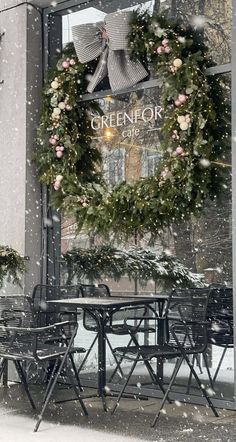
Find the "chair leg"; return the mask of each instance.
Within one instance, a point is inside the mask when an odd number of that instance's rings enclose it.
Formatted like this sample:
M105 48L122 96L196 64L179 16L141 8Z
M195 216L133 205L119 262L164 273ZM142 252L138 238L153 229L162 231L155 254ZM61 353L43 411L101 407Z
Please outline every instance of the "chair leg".
M110 342L107 336L106 335L106 340L113 356L118 368L117 368L120 372L122 378L124 375L124 374L120 366L120 365L122 361L120 361L118 360L116 355L115 354Z
M213 390L214 388L214 382L211 375L209 367L207 357L207 355L204 351L203 356L204 361L208 376L210 384L210 386Z
M84 414L85 415L87 416L88 414L87 410L83 401L80 395L80 391L74 380L74 378L70 370L68 367L67 374L70 380L72 386L77 397L79 401ZM75 376L75 377L77 381L77 372L76 368L74 369L72 364L72 366L71 370L72 370ZM79 381L79 384L81 387L80 383Z
M118 370L119 369L120 369L121 364L125 356L125 355L128 351L128 349L132 342L133 341L132 338L131 338L127 345L126 353L125 351L119 360L116 367L113 372L108 382L112 382L113 379Z
M162 400L161 405L158 412L155 417L151 425L151 427L153 427L155 426L158 419L166 401L168 397L168 395L170 391L178 373L184 358L182 355L177 361L171 377L169 384Z
M5 369L6 363L6 359L2 358L1 362L0 363L0 381L2 377Z
M214 387L215 382L219 372L221 366L226 352L228 348L228 346L226 346L223 351L219 362L217 368L215 372L212 380L213 384Z
M98 338L98 334L97 333L91 345L84 358L82 362L77 371L79 374L82 369L86 361L87 360L90 353L92 349L95 344L95 343Z
M211 409L216 417L220 416L218 414L218 413L215 408L206 392L205 388L203 387L201 382L195 370L191 364L187 356L184 356L184 358L186 361L189 367L192 372L192 373L196 380L198 385L201 390L203 395L206 399Z
M111 414L114 414L119 404L121 398L125 390L130 379L139 359L140 355L138 353L138 355L134 362L124 384L119 394L116 402L114 407L113 408L111 412Z
M187 387L186 394L189 394L190 392L190 388L192 381L192 373L191 370L189 375ZM193 355L192 364L194 367L196 356L196 355Z
M24 388L28 398L33 410L36 410L36 407L34 402L29 391L28 384L25 375L24 370L23 370L19 361L15 360L14 363L20 379Z
M53 370L52 368L51 374L49 380L47 384L46 390L44 394L43 400L43 404L45 402L51 385L51 383L54 378L57 371L59 367L59 361L58 359L54 361Z
M50 385L48 389L48 393L43 405L42 409L37 422L34 429L34 432L37 432L38 429L42 420L43 416L44 413L54 389L61 371L63 368L66 362L69 352L71 346L73 341L73 337L72 336L69 346L68 346L66 351L64 354L59 367L56 373L53 377L50 378L49 383ZM83 412L85 408L86 409L85 405L83 403ZM82 402L82 398L80 398ZM86 412L87 414L87 409Z
M72 366L77 383L78 386L80 391L83 392L83 388L81 384L80 379L78 375L78 371L77 371L73 357L73 355L71 354L69 354L69 358Z
M149 362L144 360L145 365L150 375L151 379L153 379L154 383L158 385L161 390L163 394L164 396L166 392L166 390L164 388L162 383L158 377L155 373L150 363ZM169 403L171 403L171 399L170 401L169 396L167 396L167 399Z

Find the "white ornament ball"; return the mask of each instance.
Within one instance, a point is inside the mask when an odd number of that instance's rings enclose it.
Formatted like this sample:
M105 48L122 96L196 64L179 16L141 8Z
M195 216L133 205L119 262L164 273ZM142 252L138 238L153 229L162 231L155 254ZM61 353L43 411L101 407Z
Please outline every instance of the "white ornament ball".
M180 125L182 123L185 122L185 116L178 116L177 120Z
M57 107L53 109L53 114L56 115L60 115L61 111L62 110L58 107Z
M64 102L60 102L58 105L58 107L62 110L64 110L66 105L65 104Z
M183 63L181 59L178 58L173 61L173 66L177 68L180 68L181 67Z
M57 175L56 177L56 181L60 181L59 182L63 179L63 176L61 175Z
M55 80L51 82L51 87L54 89L58 89L59 85L58 81L55 81Z
M185 121L186 122L181 122L180 125L180 129L184 131L188 129L189 126L187 122Z

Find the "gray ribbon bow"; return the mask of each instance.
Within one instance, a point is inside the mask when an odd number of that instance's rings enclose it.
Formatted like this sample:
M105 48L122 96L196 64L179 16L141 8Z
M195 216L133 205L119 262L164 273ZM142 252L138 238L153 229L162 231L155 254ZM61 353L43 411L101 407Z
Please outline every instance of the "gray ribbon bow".
M87 88L88 92L93 92L97 85L108 75L112 91L122 90L137 83L146 77L149 74L140 62L131 60L128 51L128 45L127 36L130 30L129 24L132 13L127 11L113 13L106 15L104 22L77 25L72 27L72 33L74 45L78 58L81 63L86 63L100 56L98 64L94 73L91 77Z

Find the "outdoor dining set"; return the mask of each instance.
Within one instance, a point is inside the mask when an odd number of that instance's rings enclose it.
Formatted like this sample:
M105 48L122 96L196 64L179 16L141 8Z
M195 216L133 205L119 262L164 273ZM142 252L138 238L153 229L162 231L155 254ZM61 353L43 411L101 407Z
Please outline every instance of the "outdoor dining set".
M73 400L78 400L84 415L89 414L85 404L86 392L81 382L80 374L94 345L98 345L97 395L101 398L104 411L108 411L106 398L110 392L114 398L114 405L110 413L114 414L121 399L125 396L136 366L142 364L146 368L151 382L162 394L161 404L151 426L156 424L166 402L172 402L171 391L183 362L189 367L188 387L194 380L215 416L219 416L208 392L199 377L200 356L203 360L208 374L207 384L213 389L226 351L233 345L232 289L224 286L210 286L205 288L177 289L167 293L139 296L113 296L106 284L79 284L71 286L54 286L36 285L31 297L20 295L0 296L0 379L6 375L8 361L13 361L20 380L31 405L35 411L36 407L30 391L27 366L33 363L36 372L42 366L45 371L46 383L42 406L34 431L37 431L57 383L63 378L74 392ZM108 382L106 368L106 350L108 346L114 358L115 364L113 372L109 379L110 384L117 372L124 378L117 396L106 388ZM89 350L77 345L78 319L81 314L84 328L95 335ZM209 344L222 347L223 351L214 375L210 373L207 351ZM163 361L173 361L173 371L167 383L163 378ZM112 335L128 337L128 343L114 348L110 339ZM141 344L140 336L152 334L156 337L151 344L148 339ZM79 367L75 359L76 354L85 355ZM128 371L125 376L122 366L124 361L128 361ZM135 397L142 396L142 388Z

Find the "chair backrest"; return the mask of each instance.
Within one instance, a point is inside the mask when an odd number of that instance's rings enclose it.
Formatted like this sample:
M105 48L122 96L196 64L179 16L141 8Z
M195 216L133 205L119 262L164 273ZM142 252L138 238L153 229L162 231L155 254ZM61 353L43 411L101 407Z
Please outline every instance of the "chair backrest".
M35 326L35 317L32 306L32 302L31 298L23 295L8 295L4 296L0 296L0 325L4 325L8 326L29 328ZM0 352L8 351L12 339L9 335L4 329L0 329ZM18 346L27 344L29 350L33 344L33 336L28 335L23 341L21 338L21 342Z
M234 340L233 339L233 289L223 286L219 286L215 287L212 287L210 294L207 311L207 318L209 322L209 326L208 333L209 342L216 345L225 346L233 345Z
M203 288L199 289L178 289L174 290L169 302L168 315L177 339L180 344L189 347L191 347L200 352L204 350L206 343L206 326L203 324L206 320L208 300L210 292L210 288ZM175 338L170 336L170 340L175 344Z
M32 301L30 297L23 295L8 295L10 296L4 295L6 296L0 296L0 319L5 320L8 324L12 326L23 327L30 327L34 326L35 322L35 317L33 309Z
M207 311L207 317L210 319L216 319L220 316L224 315L224 314L228 315L232 315L233 313L233 290L234 289L222 286L220 287L212 287L210 293Z
M111 296L110 290L108 286L105 284L97 284L99 285L91 284L80 284L80 286L79 286L82 297L106 297Z
M75 320L77 312L76 308L72 307L66 307L62 306L55 309L52 305L47 304L47 301L55 299L68 299L77 298L81 295L80 286L76 285L64 286L54 285L56 286L48 285L43 285L39 284L34 287L32 295L33 306L38 318L38 326L42 326L49 325L56 322L68 320Z
M111 295L110 290L108 286L105 284L97 284L99 285L91 284L80 284L80 292L83 298L84 297L102 297L100 298L112 296ZM83 325L86 330L92 331L96 331L97 329L97 325L96 321L93 316L93 315L88 312L84 311L83 316Z

